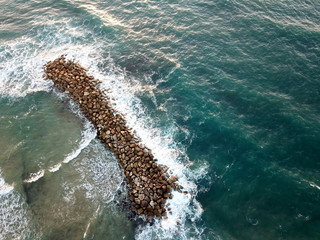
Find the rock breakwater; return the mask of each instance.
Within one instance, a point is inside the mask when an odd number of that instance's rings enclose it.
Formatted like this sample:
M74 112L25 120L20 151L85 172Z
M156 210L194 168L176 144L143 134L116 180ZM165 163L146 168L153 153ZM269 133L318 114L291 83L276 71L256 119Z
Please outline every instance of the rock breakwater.
M70 60L67 61L64 55L63 55L52 62L48 62L44 67L46 79L50 79L58 89L68 94L79 105L82 112L93 124L97 129L97 136L108 149L112 150L124 172L129 192L128 192L131 204L131 210L140 215L146 216L149 218L157 217L159 218L167 215L167 211L165 207L167 198L173 198L172 191L174 189L180 192L182 188L177 182L178 179L174 176L169 176L167 166L158 164L150 149L141 144L140 140L132 133L131 129L126 126L126 122L124 118L112 108L107 96L98 86L98 81L91 75L87 74L87 69Z

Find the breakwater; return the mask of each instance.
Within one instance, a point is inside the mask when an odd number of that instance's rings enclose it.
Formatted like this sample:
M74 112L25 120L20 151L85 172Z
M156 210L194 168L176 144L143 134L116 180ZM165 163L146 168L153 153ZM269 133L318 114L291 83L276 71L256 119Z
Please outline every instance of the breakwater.
M131 131L126 125L125 119L113 109L106 94L98 88L98 83L92 75L87 74L87 69L70 60L67 61L64 55L63 55L52 62L48 62L44 67L46 79L50 79L58 89L68 94L79 105L82 112L93 124L96 128L98 133L97 136L108 149L112 150L124 172L129 192L128 192L131 204L131 210L140 215L146 216L149 218L157 217L159 218L167 215L167 211L165 207L167 198L173 198L172 191L173 189L181 192L182 187L177 182L177 177L168 175L168 166L158 164L150 149L140 143L140 141Z

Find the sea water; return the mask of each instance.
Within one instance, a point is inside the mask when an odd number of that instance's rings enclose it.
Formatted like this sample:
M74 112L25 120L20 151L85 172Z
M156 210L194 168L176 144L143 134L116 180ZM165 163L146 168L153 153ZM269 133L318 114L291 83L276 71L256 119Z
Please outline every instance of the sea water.
M0 3L0 239L222 239L240 240L245 239L320 239L320 3L316 1L237 1L221 0L175 1L88 1L70 0L48 1L17 1L7 0ZM89 72L101 81L100 88L106 91L114 108L123 115L130 127L161 163L169 166L172 174L179 177L179 182L188 192L187 196L175 191L173 199L168 201L172 210L167 219L157 220L150 224L132 216L123 206L127 190L125 181L114 155L96 139L96 131L80 112L78 106L65 95L54 88L52 82L43 79L43 64L63 54L89 68Z

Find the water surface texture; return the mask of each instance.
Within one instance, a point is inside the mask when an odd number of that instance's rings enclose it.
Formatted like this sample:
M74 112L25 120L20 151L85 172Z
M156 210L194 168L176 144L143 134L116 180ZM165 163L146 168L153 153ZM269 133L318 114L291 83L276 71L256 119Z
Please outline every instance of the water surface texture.
M115 240L122 239L199 239L230 240L257 239L320 240L320 8L320 2L311 0L273 1L254 0L250 1L213 0L103 1L57 0L42 1L28 0L0 0L0 239L44 240L75 239ZM156 220L152 226L138 219L130 221L130 214L121 206L127 190L121 170L113 154L96 139L96 131L66 95L55 90L51 82L43 79L43 65L62 54L90 68L89 72L102 82L100 87L107 90L114 108L123 114L129 125L153 152L159 163L168 165L189 194L174 193L174 198L169 201L172 212L167 220Z

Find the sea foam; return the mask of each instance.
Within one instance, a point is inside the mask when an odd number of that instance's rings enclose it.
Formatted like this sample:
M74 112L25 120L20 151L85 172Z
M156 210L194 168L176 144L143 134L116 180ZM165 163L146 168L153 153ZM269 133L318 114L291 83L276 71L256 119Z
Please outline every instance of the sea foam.
M0 195L4 195L9 193L10 192L14 189L14 187L6 183L5 183L4 179L0 177Z
M0 239L25 239L32 236L34 236L37 234L32 234L32 229L33 225L30 221L30 216L28 211L27 206L23 201L23 197L15 190L13 185L8 185L0 175L0 224L1 228L0 233Z

